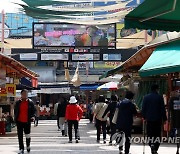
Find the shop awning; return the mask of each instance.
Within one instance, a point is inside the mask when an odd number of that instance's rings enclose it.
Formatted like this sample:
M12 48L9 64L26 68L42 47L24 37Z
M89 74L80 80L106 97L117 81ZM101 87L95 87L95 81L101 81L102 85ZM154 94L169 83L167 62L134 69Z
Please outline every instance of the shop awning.
M85 85L81 85L80 88L80 90L88 90L86 91L91 90L97 90L97 88L101 85L95 84L89 84L87 85L86 83Z
M144 47L142 48L127 60L119 66L114 69L112 69L108 71L101 76L100 75L100 80L109 76L120 73L124 73L123 72L128 70L130 72L136 71L136 72L140 69L150 56L156 47L160 45L165 44L169 42L172 42L179 39L180 37L180 33L174 32L170 32L165 34L164 34L157 38L152 41Z
M180 31L180 0L145 0L145 1L127 15L126 14L125 21L125 28L129 29L130 28L147 29L156 30L175 31Z
M140 74L140 76L145 77L149 76L165 74L177 72L180 72L180 40L174 42L164 45L163 45L159 47L154 51L150 57L142 67L139 72Z
M26 77L30 78L32 82L32 86L35 87L37 87L38 78L37 80L38 74L30 70L22 64L14 59L1 53L0 54L0 68L6 70L6 75L10 77L15 77L19 78Z

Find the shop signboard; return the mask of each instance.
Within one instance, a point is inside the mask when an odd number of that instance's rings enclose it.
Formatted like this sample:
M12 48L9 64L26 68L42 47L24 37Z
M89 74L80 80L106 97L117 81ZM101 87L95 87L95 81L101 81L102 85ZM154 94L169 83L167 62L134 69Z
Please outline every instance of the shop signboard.
M14 84L6 84L6 87L4 88L0 88L0 96L16 96L16 85Z
M50 94L54 94L67 93L71 93L70 87L65 87L67 88L41 88L40 93Z
M100 59L100 54L79 54L75 53L77 54L72 54L72 61L99 61Z
M38 54L36 53L23 53L25 54L20 54L20 60L26 61L27 59L27 61L32 60L38 60Z
M103 54L103 61L121 61L122 59L122 58L121 54Z
M122 62L94 62L94 68L97 69L112 69L120 65Z
M69 60L69 55L67 54L41 54L41 60L60 60L65 61Z

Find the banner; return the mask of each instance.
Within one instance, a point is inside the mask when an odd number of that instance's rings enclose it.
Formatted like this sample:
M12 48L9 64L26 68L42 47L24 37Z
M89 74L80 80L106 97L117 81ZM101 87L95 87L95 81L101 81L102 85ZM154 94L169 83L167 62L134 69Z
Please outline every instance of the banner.
M79 73L79 63L78 63L75 73L71 81L75 87L79 87L81 84Z
M6 87L4 88L0 88L0 96L16 96L16 85L14 84L6 84Z

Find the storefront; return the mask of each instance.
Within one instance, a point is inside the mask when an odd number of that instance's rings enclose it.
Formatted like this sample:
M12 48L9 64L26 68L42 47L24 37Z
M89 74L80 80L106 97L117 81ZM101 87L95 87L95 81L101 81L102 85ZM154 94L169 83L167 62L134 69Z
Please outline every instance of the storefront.
M30 86L34 87L37 87L38 79L37 80L38 75L35 73L26 68L26 67L12 58L7 56L3 54L0 54L0 96L0 117L1 121L0 125L1 131L0 133L4 134L6 132L2 129L5 128L1 126L3 125L5 119L9 119L11 117L12 120L14 115L13 108L14 110L14 105L16 94L16 86L20 84L20 79L24 77L29 78L27 79L31 80L32 85Z

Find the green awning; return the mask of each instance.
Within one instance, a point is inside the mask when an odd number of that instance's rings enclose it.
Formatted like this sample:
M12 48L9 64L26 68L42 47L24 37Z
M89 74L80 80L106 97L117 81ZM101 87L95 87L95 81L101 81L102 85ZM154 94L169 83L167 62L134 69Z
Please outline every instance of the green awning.
M139 72L141 77L144 77L158 75L172 73L176 72L180 72L180 40L174 42L164 45L163 45L157 48L152 54L146 62L142 67Z
M147 29L156 30L175 31L180 31L180 0L145 0L145 1L127 15L126 14L125 21L125 28L129 29L130 28Z

